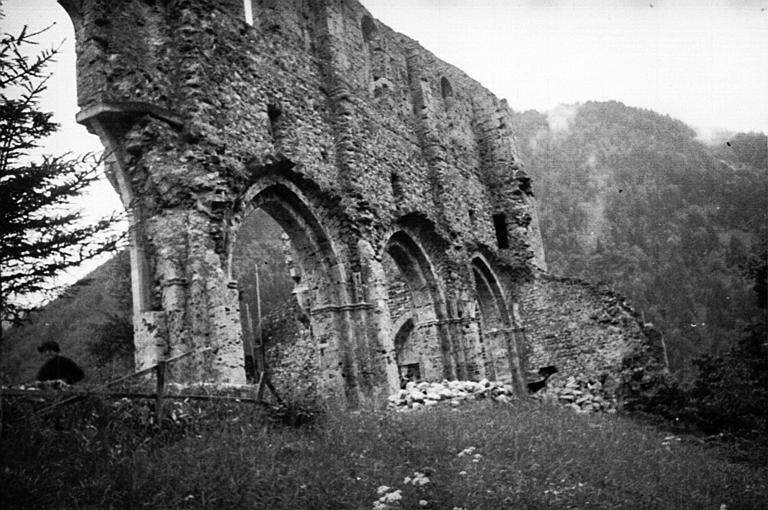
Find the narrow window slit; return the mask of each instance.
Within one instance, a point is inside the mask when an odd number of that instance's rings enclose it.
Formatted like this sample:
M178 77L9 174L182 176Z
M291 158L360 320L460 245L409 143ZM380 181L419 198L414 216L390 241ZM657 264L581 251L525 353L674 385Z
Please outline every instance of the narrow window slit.
M506 218L504 214L496 214L492 216L495 229L497 244L499 249L505 249L509 248L509 240L508 235Z
M393 172L390 175L390 180L392 191L393 197L398 198L402 197L403 190L401 181L400 177L397 173Z
M453 90L449 80L445 77L441 77L441 93L444 100L453 97Z
M281 109L277 106L273 104L269 104L267 108L267 112L269 120L270 128L270 133L273 139L273 141L277 141L282 135L283 127L283 117Z

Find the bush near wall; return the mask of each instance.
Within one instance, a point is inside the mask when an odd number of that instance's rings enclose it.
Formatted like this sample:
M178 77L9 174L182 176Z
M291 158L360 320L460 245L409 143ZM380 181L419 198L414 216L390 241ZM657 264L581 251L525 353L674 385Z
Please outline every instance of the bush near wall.
M758 322L747 329L745 337L733 348L722 356L703 355L692 362L699 372L690 385L680 385L671 375L661 372L632 376L631 370L625 382L633 396L625 400L625 409L650 413L681 424L691 426L706 434L724 433L768 441L768 348L766 343L767 333L765 322Z

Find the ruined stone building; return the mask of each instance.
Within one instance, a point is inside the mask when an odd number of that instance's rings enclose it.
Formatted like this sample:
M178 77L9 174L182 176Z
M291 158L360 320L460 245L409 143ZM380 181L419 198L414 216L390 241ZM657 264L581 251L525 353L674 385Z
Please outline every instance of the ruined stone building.
M252 0L253 23L246 22L242 0L61 0L75 25L77 45L79 120L102 139L108 157L107 172L129 213L136 354L138 368L186 351L210 347L173 365L172 380L244 383L242 332L231 253L245 216L262 208L284 228L295 255L295 292L316 349L319 385L327 395L345 396L350 403L377 401L397 387L404 372L428 380L485 378L509 381L521 390L525 372L546 364L597 375L616 372L625 360L650 345L644 331L622 299L600 288L547 275L531 180L517 159L508 105L458 69L442 61L414 41L378 22L355 0Z

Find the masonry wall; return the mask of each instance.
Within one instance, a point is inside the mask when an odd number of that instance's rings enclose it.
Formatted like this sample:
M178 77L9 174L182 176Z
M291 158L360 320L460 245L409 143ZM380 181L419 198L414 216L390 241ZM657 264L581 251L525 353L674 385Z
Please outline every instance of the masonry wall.
M555 365L559 371L555 380L564 380L571 376L586 380L601 381L612 380L614 390L620 383L620 373L630 366L624 364L630 360L642 367L657 365L664 356L659 334L643 323L624 297L604 285L598 285L576 279L560 278L549 275L540 275L537 279L521 288L520 306L526 338L525 349L526 366L533 370L546 366Z
M130 214L137 357L139 366L192 350L205 351L174 366L173 377L188 380L244 381L236 280L232 279L231 256L242 220L257 207L265 210L284 228L296 253L296 296L318 354L319 388L351 399L379 398L398 384L392 325L404 311L391 309L390 284L404 274L414 317L426 377L434 379L504 374L522 388L520 321L511 313L524 285L534 285L545 265L530 179L516 156L508 105L462 72L439 59L407 37L379 23L355 0L253 0L254 26L245 23L241 5L236 1L184 0L106 2L99 0L61 0L75 22L77 40L79 120L100 136L109 153L109 175ZM533 362L543 349L577 352L540 336L538 326L528 333ZM524 314L557 315L545 297L530 299ZM483 328L481 314L473 313L478 298L495 322ZM485 350L479 331L492 331L493 352ZM382 263L386 253L394 258L397 272ZM614 335L605 342L625 342L625 336ZM567 320L553 321L567 330ZM479 274L485 290L478 294Z

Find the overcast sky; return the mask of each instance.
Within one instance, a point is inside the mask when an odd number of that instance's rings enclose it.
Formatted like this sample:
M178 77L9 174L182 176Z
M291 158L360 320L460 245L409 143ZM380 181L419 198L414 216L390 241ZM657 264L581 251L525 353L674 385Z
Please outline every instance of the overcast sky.
M502 0L363 0L373 15L393 28L418 40L424 47L468 73L498 95L507 99L514 110L549 110L558 104L599 100L619 100L628 105L651 109L681 119L696 129L716 129L768 131L768 0L718 1L702 0L646 1L536 0L524 1Z
M544 112L559 104L599 100L618 100L630 106L646 108L681 119L705 135L719 130L768 132L768 0L407 0L362 0L373 16L394 29L415 39L440 58L456 66L507 101L516 110L536 109ZM47 33L45 47L66 38L43 104L63 127L46 145L47 152L100 150L99 140L74 122L76 107L73 28L65 12L54 0L7 0L2 4L7 17L2 21L2 32L17 32L24 23L36 29L55 22L55 27ZM100 213L118 206L117 197L108 185L103 185L86 201L88 210Z

